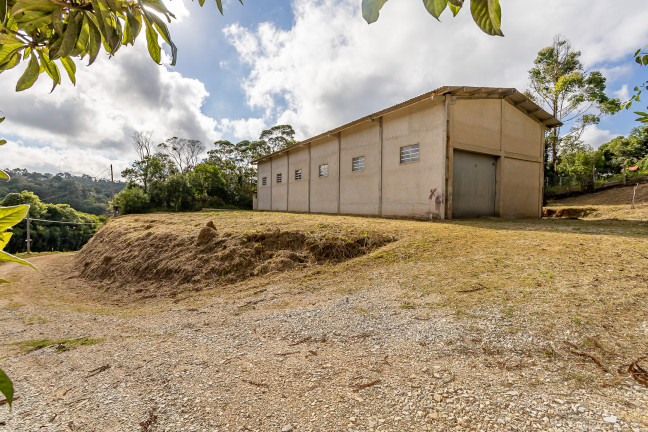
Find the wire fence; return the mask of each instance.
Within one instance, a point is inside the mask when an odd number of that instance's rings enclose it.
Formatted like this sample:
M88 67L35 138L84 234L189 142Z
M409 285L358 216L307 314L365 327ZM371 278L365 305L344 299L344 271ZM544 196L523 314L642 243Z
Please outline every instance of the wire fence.
M591 176L584 177L570 176L546 176L544 187L546 197L555 197L574 193L587 192L593 192L597 190L616 186L631 185L637 182L643 182L648 181L648 172L636 172L627 174L603 175L595 173Z

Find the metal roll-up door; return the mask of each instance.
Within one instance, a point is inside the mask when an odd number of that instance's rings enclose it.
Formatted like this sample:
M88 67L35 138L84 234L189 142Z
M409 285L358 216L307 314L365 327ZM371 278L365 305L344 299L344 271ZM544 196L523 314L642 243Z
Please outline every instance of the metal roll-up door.
M484 216L495 216L496 182L496 157L488 155L455 150L453 154L453 165L452 218L468 218Z

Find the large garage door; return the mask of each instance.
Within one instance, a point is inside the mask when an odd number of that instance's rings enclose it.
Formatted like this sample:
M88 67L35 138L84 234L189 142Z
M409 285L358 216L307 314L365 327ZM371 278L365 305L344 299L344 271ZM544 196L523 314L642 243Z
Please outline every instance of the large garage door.
M453 156L453 179L452 216L458 218L466 218L484 216L495 216L496 166L496 158L492 156L455 150Z

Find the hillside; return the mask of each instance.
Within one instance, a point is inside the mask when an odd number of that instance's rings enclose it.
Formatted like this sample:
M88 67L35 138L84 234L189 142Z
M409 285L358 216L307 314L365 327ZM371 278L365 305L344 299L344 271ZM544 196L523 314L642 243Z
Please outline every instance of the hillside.
M646 430L648 393L646 369L648 294L645 278L648 236L645 223L636 221L572 220L421 222L352 217L241 212L133 215L114 219L79 253L34 257L40 272L3 264L0 271L11 283L0 286L0 311L8 353L1 366L16 380L19 399L5 418L10 430L30 430L48 418L52 426L79 430L366 431L440 430Z
M633 198L634 185L629 185L624 187L609 189L603 191L557 200L553 200L548 203L547 208L555 210L572 208L573 209L586 209L586 213L582 217L589 219L610 219L629 220L648 221L648 183L638 184L635 196L635 209L631 208L632 196Z
M19 193L25 190L35 193L44 203L59 204L68 204L73 208L82 212L98 215L102 215L106 213L112 193L110 180L92 178L88 175L76 176L66 173L53 175L48 173L43 174L20 169L6 170L11 177L9 181L0 181L0 200L9 193ZM115 195L124 188L127 183L115 181Z

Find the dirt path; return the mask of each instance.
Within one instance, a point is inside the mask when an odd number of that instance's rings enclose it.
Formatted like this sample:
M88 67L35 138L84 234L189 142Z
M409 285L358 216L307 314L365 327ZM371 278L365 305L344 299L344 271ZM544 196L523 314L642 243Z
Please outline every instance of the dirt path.
M416 307L422 300L411 296L404 302L402 281L391 276L387 267L372 270L372 276L350 271L319 275L302 271L286 273L281 284L271 276L241 290L206 291L181 298L147 299L129 303L71 276L72 253L33 258L40 272L8 264L0 267L11 283L0 287L1 341L6 353L0 365L15 381L17 397L12 411L0 406L0 431L261 431L435 431L458 430L503 431L538 430L549 431L648 430L648 389L616 370L627 361L617 346L595 345L589 350L557 340L549 340L537 317L487 305L467 311L445 307ZM340 290L341 278L356 278L363 290ZM300 288L299 280L326 282L327 286ZM416 272L417 263L401 260L403 265ZM643 323L648 338L648 321Z

